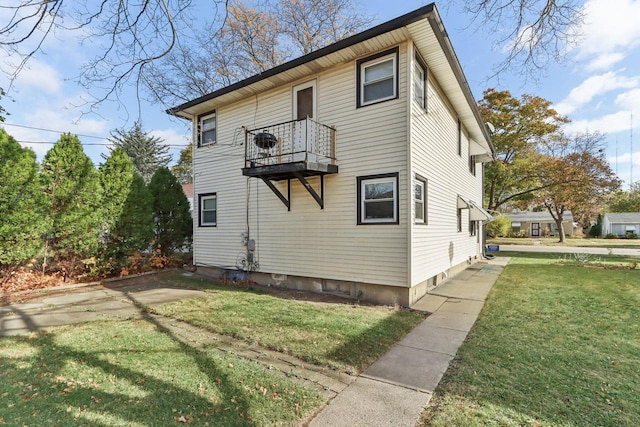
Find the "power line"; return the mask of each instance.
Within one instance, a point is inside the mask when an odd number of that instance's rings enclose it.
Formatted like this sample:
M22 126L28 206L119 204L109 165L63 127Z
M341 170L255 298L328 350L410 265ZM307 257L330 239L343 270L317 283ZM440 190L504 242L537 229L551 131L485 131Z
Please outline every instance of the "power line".
M30 126L3 122L2 125L5 126L5 125L23 128L33 130L37 130L41 131L57 133L61 134L66 133L71 133L73 132L68 132L36 127ZM79 137L80 137L100 139L107 139L107 137L103 137L92 135L77 134L73 134Z
M27 144L48 144L52 145L56 143L56 141L34 141L16 140L17 142ZM111 146L116 144L108 143L89 143L81 142L81 145L86 146ZM184 144L163 144L164 146L171 147L184 147L189 144L188 143Z

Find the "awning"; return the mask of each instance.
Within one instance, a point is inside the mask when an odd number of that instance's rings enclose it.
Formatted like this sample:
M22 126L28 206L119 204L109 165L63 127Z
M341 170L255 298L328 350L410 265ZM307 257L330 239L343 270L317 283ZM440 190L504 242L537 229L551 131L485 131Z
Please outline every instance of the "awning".
M469 204L461 197L463 196L458 195L457 200L457 208L460 209L466 209L470 208Z
M494 219L492 215L472 201L469 201L470 215L470 220L475 221L491 221Z
M627 225L626 227L626 231L635 231L636 229L637 228L633 225Z

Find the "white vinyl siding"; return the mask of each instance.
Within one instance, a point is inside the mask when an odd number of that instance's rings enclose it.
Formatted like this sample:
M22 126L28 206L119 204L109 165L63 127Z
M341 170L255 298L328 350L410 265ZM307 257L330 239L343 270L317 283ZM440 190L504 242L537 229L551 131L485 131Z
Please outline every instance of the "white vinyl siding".
M462 209L460 220L465 232L458 232L457 205L457 194L467 200L482 201L482 165L478 164L477 177L470 174L466 150L468 138L462 125L459 129L457 115L444 95L433 74L427 76L427 97L429 101L429 111L427 115L415 102L412 102L411 125L411 169L414 174L418 174L428 180L428 208L429 220L428 225L414 224L411 229L411 286L416 285L479 254L477 236L470 236L466 231L466 225L469 220L469 209ZM460 139L461 156L457 153L458 138Z
M199 228L194 237L194 260L196 264L225 267L234 267L238 256L246 251L239 236L245 229L247 207L249 212L250 238L256 240L256 254L261 272L406 287L408 283L408 212L409 189L407 183L407 83L405 43L399 49L398 98L362 108L355 108L357 60L346 62L318 74L301 76L299 80L227 105L216 106L218 142L211 150L194 151L195 177L194 188L195 194L215 191L225 197L218 200L217 227ZM246 126L251 129L289 121L293 116L292 87L315 79L317 94L317 122L336 127L336 154L340 173L325 176L324 185L325 205L323 210L296 179L291 181L291 212L259 179L242 177L241 169L244 165L244 147L237 143L236 129ZM398 172L398 224L367 227L357 225L356 177ZM307 180L319 192L320 178L312 177ZM287 181L274 183L285 195Z

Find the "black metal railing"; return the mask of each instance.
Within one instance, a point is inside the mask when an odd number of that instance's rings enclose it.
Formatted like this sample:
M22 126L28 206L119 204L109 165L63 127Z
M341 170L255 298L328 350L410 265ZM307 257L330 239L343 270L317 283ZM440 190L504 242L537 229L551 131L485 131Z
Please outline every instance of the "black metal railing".
M335 164L335 129L308 118L258 128L245 131L245 167L249 168L299 162L311 162Z

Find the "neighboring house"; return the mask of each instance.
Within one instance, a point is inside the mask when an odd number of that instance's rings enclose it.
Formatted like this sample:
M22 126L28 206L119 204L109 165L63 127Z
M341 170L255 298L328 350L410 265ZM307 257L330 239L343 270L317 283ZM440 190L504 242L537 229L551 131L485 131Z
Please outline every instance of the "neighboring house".
M537 237L558 236L558 228L556 222L548 211L543 211L539 212L527 212L505 213L503 214L511 219L512 232L517 235L521 235L525 237ZM562 225L565 235L569 236L573 235L574 225L573 216L571 211L565 211L563 215L563 220Z
M631 234L640 235L640 212L629 212L627 213L605 213L602 222L602 235L605 236L610 234L614 234L620 236Z
M190 210L191 213L193 213L194 207L194 199L193 184L191 183L189 184L184 184L182 185L182 189L187 198L189 202Z
M481 225L492 218L481 206L483 199L483 162L490 160L493 145L434 4L422 8L247 79L169 110L170 114L191 119L194 127L194 189L196 201L194 228L194 264L261 283L338 294L380 303L411 305L437 283L480 258L484 244Z

